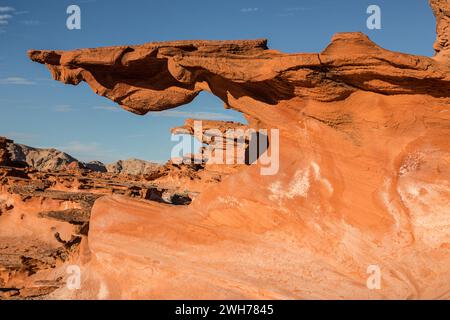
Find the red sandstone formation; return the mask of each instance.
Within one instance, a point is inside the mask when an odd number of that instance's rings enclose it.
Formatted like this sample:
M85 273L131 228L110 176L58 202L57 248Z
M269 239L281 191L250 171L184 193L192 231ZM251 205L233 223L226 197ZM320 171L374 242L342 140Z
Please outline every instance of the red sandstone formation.
M265 40L243 41L185 41L67 51L29 51L31 60L46 64L55 79L69 84L88 83L95 92L116 102L127 110L139 114L173 108L191 101L202 90L209 91L223 100L226 106L244 113L251 128L280 129L280 167L277 175L261 176L260 165L247 166L205 190L188 206L180 207L113 196L102 197L95 202L90 221L89 240L78 260L82 270L82 289L73 291L63 288L54 291L51 297L68 298L331 298L450 298L450 125L450 65L448 60L449 18L447 1L431 0L438 22L437 54L434 58L391 52L376 45L361 33L338 33L327 48L318 54L286 54L268 49ZM382 272L381 290L370 290L366 285L368 265L377 265Z
M430 4L436 17L437 23L437 38L434 46L436 53L436 58L448 64L450 60L450 3L446 0L430 0Z
M43 165L40 172L36 168L24 166L22 162L13 160L13 156L10 151L12 145L16 146L12 140L0 137L0 299L41 299L57 289L65 286L65 268L79 256L81 244L86 238L89 228L89 220L92 206L96 199L105 195L121 195L128 198L138 198L142 201L153 201L178 205L190 203L196 193L173 185L146 181L139 176L90 171L79 162L75 160L64 167L55 158L38 162ZM58 170L49 170L52 164L59 164ZM25 157L29 159L38 159L35 157ZM39 155L46 154L44 149Z

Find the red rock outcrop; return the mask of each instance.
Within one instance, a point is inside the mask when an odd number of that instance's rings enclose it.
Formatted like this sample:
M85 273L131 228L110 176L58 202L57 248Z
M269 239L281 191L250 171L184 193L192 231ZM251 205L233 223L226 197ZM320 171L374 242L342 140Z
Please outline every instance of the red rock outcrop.
M391 52L376 45L361 33L338 33L325 50L316 54L286 54L268 49L265 40L243 41L185 41L67 51L31 50L29 54L32 60L46 64L55 79L70 84L86 81L96 93L117 102L127 110L139 114L173 108L191 101L202 90L210 91L224 101L226 107L245 113L251 128L279 129L279 169L276 175L261 175L261 164L248 166L208 188L189 205L181 208L159 203L148 203L119 196L102 197L95 202L91 215L88 247L91 257L80 262L82 270L82 290L58 289L53 297L98 298L324 298L450 298L450 143L450 64L441 57L447 53L448 18L447 1L430 1L438 19L438 55L434 58ZM381 269L381 288L373 291L366 286L368 268L373 264ZM270 140L269 152L274 150Z
M139 176L90 171L77 161L73 161L57 170L49 170L52 166L42 166L40 171L33 167L23 166L23 162L11 161L10 147L14 141L0 137L0 155L2 161L0 167L0 299L42 299L59 288L66 286L66 268L73 262L77 262L83 255L83 246L86 242L92 205L100 197L106 195L120 195L128 199L137 198L147 202L151 201L176 205L189 204L197 193L168 183L164 185L144 180ZM49 158L45 163L59 163Z
M176 127L171 130L172 134L184 134L191 135L203 144L198 153L193 155L192 163L204 163L206 167L210 170L214 168L219 171L226 172L235 172L234 169L240 165L249 164L248 153L249 145L252 135L247 125L237 122L229 121L207 120L186 119L185 124L179 127ZM225 166L222 164L230 164ZM227 153L227 148L230 151Z
M446 0L430 0L430 4L436 17L437 23L436 29L437 31L437 38L434 46L436 53L436 58L448 64L450 61L450 3Z

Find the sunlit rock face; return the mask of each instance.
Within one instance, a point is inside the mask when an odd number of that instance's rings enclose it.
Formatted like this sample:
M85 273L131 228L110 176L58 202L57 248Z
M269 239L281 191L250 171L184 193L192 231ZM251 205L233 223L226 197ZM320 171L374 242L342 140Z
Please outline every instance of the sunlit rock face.
M127 110L139 114L173 108L191 101L202 90L209 91L224 101L225 106L244 113L252 129L279 129L279 168L274 174L261 175L261 164L246 166L204 191L188 206L182 208L159 203L151 204L118 196L103 197L96 201L92 210L86 255L80 262L82 271L82 289L73 291L61 289L54 292L55 297L95 298L104 299L121 298L248 298L252 299L281 298L450 298L450 64L445 57L448 52L448 1L431 1L438 23L437 55L433 58L392 52L379 47L361 33L340 33L335 35L327 49L315 54L285 54L268 48L265 40L241 41L187 41L152 43L141 45L67 51L29 51L30 59L47 65L56 80L71 84L87 82L95 92L116 102ZM378 290L366 284L374 265L381 271L381 282ZM274 151L274 144L270 141L268 152Z

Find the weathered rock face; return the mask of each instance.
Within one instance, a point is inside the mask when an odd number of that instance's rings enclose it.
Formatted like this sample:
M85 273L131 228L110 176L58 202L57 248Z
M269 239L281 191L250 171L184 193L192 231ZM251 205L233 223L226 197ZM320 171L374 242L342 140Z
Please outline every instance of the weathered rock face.
M321 54L285 54L267 49L265 40L220 42L210 41L187 41L160 43L151 43L139 46L108 47L95 49L84 49L66 52L33 50L28 53L32 60L46 64L55 79L72 85L85 80L96 93L117 102L126 109L138 114L173 108L192 101L200 91L207 90L218 96L229 106L244 113L251 119L260 121L265 125L274 122L266 117L272 113L259 110L259 106L269 107L297 99L320 101L341 101L358 91L370 92L388 95L411 94L424 94L438 98L448 96L447 86L449 79L448 66L430 58L391 52L380 48L361 33L341 33L334 36L330 45ZM247 98L248 103L236 103Z
M434 46L436 53L436 58L448 64L450 60L450 3L446 0L430 0L430 4L436 17L437 23L437 38Z
M11 155L8 149L7 150L8 144L12 143L12 141L4 137L0 137L0 166L8 165L10 163L11 159Z
M137 159L129 159L127 160L120 160L116 162L106 165L107 172L118 174L141 175L149 174L159 169L160 165L156 163L151 162Z
M106 167L102 162L98 161L91 161L83 164L89 170L97 172L107 172L107 168Z
M61 170L63 169L72 163L78 162L78 160L67 154L63 152L56 149L46 149L30 147L25 145L13 143L11 140L7 147L11 155L11 159L14 161L23 163L38 170L47 171L57 170Z
M89 241L90 260L82 263L83 289L75 292L57 290L54 297L108 298L450 298L450 144L450 64L442 56L447 51L447 1L431 1L438 20L438 55L433 58L396 53L380 48L361 33L341 33L334 36L330 45L319 54L287 54L267 49L265 41L186 41L69 51L29 51L30 59L47 65L55 79L74 85L85 80L96 93L111 99L130 111L140 114L172 108L191 101L202 90L208 90L223 100L227 107L244 112L251 128L279 129L279 171L274 175L260 175L261 164L249 166L229 176L213 187L208 188L187 207L177 208L163 204L142 203L117 196L103 197L95 202L90 222ZM370 264L381 269L381 290L369 290L366 284Z

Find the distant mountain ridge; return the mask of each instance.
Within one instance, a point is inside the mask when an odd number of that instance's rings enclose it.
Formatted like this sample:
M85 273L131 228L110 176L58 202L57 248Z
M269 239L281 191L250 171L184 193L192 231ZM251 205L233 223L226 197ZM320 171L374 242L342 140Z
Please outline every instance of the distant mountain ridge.
M17 162L21 162L40 171L56 171L66 169L70 166L72 168L76 167L98 172L109 172L117 174L121 174L140 175L149 173L160 168L160 164L144 160L136 159L119 160L115 162L106 165L99 161L84 162L80 161L68 154L59 150L52 148L37 148L12 142L7 144L7 148L10 154L11 160Z
M67 167L70 163L75 162L79 162L78 160L68 154L53 148L44 149L32 147L20 144L12 143L8 143L8 149L10 153L11 160L28 164L29 166L41 171L61 170Z

